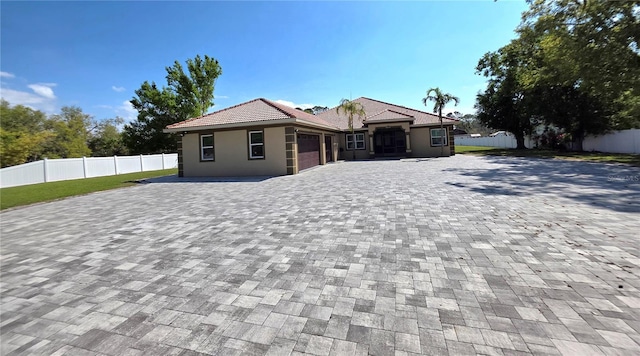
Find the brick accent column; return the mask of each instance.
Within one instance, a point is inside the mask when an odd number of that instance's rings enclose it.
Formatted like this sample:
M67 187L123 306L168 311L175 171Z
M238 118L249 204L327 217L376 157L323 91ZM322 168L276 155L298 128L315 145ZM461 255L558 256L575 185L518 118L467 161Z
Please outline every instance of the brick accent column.
M448 134L448 139L450 150L450 154L451 156L455 155L455 142L453 132L453 126L449 126L447 130Z
M177 144L178 164L178 176L180 177L184 177L183 155L183 151L182 142L183 138L181 134L177 134Z
M287 175L292 175L298 173L297 161L296 142L296 135L294 127L286 127L285 130L286 159L287 169Z

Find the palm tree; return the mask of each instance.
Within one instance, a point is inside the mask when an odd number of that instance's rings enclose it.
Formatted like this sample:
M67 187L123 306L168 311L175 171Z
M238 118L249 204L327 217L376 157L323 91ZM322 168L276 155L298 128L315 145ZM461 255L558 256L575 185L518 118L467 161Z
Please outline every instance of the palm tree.
M435 87L437 88L432 88L427 91L426 97L421 100L426 107L428 102L433 101L434 105L433 112L438 113L440 124L441 131L441 135L444 135L442 111L445 106L448 102L453 101L455 107L459 102L459 98L451 94L442 92L439 87ZM444 156L444 144L445 140L443 136L441 136L441 156Z
M356 155L355 149L356 147L356 142L355 140L353 122L354 116L357 116L359 120L362 120L366 115L364 108L361 103L353 101L346 99L342 99L339 105L336 109L336 113L340 114L340 111L344 112L348 118L348 127L352 136L353 142L353 158L355 161Z

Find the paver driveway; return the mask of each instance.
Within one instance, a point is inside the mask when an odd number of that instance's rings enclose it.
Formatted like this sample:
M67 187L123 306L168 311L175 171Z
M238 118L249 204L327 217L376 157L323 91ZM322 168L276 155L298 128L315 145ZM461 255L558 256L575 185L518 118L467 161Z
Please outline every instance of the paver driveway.
M110 355L163 354L375 354L525 354L574 355L640 353L640 260L639 256L640 170L628 167L550 160L458 156L440 159L339 163L307 171L299 175L261 180L204 182L154 183L2 212L1 354L106 354Z

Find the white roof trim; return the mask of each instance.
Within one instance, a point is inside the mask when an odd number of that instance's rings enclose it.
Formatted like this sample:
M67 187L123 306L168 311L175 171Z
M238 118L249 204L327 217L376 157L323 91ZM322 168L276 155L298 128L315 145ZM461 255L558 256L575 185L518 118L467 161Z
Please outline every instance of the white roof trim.
M197 126L177 128L167 128L163 129L163 133L175 133L195 131L210 130L233 128L239 128L255 126L268 126L288 124L296 124L320 128L332 131L341 131L339 128L333 127L320 124L297 118L288 118L284 119L255 121L232 123Z

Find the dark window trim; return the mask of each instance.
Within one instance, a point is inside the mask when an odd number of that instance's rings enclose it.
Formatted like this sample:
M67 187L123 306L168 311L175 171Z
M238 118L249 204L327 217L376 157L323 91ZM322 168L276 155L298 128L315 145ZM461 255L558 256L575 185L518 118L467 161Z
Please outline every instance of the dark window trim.
M449 128L445 127L441 130L444 130L444 136L443 136L445 140L444 143L444 145L439 145L441 144L435 145L433 144L433 140L434 136L432 135L432 131L435 130L440 130L442 129L440 128L430 128L430 132L429 130L430 136L430 146L433 147L439 147L444 146L444 147L448 146L448 129Z
M248 142L247 140L248 158L250 160L262 160L266 159L265 139L264 130L265 129L255 129L251 130L247 130L247 136ZM261 145L259 144L252 144L251 139L251 133L255 133L259 131L262 135L263 142L261 144L263 148L263 155L260 157L252 157L251 152L251 147L257 145Z
M214 132L211 132L207 133L200 133L199 136L199 154L200 162L215 162L215 141ZM205 136L211 136L213 141L213 145L211 147L213 150L213 158L211 159L203 159L203 148L204 150L202 139Z
M353 134L349 133L346 133L345 140L345 148L347 151L360 150L366 150L366 136L364 132L354 132ZM361 148L357 148L357 146L355 138L356 135L363 135L363 147ZM354 137L353 144L354 142L354 149L349 149L348 146L348 137L350 136L353 135Z

